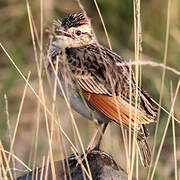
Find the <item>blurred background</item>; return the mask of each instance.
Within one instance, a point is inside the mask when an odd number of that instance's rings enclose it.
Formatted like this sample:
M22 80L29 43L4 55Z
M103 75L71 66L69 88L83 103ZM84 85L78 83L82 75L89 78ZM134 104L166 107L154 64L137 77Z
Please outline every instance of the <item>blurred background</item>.
M37 93L39 89L39 82L36 63L28 17L26 1L10 0L0 0L0 42L4 47L23 74L27 77L28 72L31 71L30 83ZM34 166L41 166L43 156L47 156L48 150L48 142L44 114L44 110L38 111L39 104L37 99L29 88L27 90L13 147L14 154L31 168ZM0 139L5 150L9 151L23 93L25 85L25 82L14 67L1 48L0 51ZM113 50L123 57L128 60L134 60L134 23L133 0L98 0L98 4L100 9L109 35ZM150 1L142 1L141 7L142 39L142 61L152 61L163 64L165 45L168 0L152 0ZM81 11L77 0L71 0L61 1L59 0L43 0L44 13L43 22L43 38L44 52L48 46L49 35L46 30L51 28L53 20L61 19L72 13ZM180 72L180 0L175 0L171 2L170 15L170 22L169 37L167 57L167 66L171 67ZM172 129L172 122L170 121L168 130L155 174L154 179L174 179L174 157ZM126 162L124 159L124 149L120 129L116 124L111 123L103 139L103 149L111 154L120 166L126 169ZM163 68L148 66L142 66L142 82L143 86L158 103L159 101L162 80ZM89 17L99 42L108 48L108 45L102 25L93 1L85 0L81 2ZM164 89L162 95L162 106L169 111L171 107L171 89L175 92L179 78L179 75L166 70L164 85ZM71 140L75 142L74 136L72 132L72 125L68 109L62 99L57 96L57 109L61 120L59 122ZM74 113L84 146L86 147L95 127L95 124ZM40 1L34 0L30 0L30 6L39 37L40 35ZM53 147L54 160L58 160L63 158L64 150L56 140L61 139L59 133L59 129L55 127ZM155 153L154 157L156 157L157 153L168 117L167 113L161 111ZM49 86L45 71L43 70L42 79L47 107L51 108L52 98L52 92ZM180 170L180 124L175 121L177 161ZM175 118L180 119L180 95L178 94L174 109ZM148 141L152 149L155 128L155 124L148 126L151 135ZM139 177L143 179L147 178L148 169L143 168L140 164ZM67 155L71 154L70 144L64 139L64 143ZM21 163L15 162L15 168L24 170ZM39 59L39 49L37 46L37 53ZM23 173L17 171L18 175ZM37 134L38 125L40 127Z

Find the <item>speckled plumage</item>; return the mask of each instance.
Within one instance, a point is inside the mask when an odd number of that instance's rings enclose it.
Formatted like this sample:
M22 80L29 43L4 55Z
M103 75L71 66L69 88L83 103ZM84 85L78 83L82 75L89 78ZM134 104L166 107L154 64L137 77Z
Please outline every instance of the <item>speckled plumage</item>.
M57 37L55 37L55 41L51 44L49 54L50 60L56 65L58 55L59 63L59 67L58 76L61 82L65 82L65 78L67 78L71 93L72 99L71 106L77 111L90 119L91 116L85 113L80 110L88 106L90 110L88 110L91 114L95 113L97 116L92 116L100 122L114 121L119 124L121 121L125 128L129 129L129 124L131 123L132 131L137 131L137 141L140 148L140 152L145 166L150 165L150 152L146 140L148 133L144 125L154 121L157 113L157 108L148 94L142 88L138 87L138 107L135 107L136 101L136 84L134 75L131 69L123 58L110 50L98 44L93 35L88 27L91 28L90 24L82 14L74 14L65 19L61 24L55 26L55 33L57 33ZM76 103L72 102L78 100L81 106L78 110L76 107ZM51 75L53 74L52 68L49 63L48 69ZM78 30L82 30L80 35L76 34ZM83 106L83 98L87 104ZM136 128L134 122L135 120L138 125ZM135 111L137 111L137 117L135 117ZM131 122L130 120L130 109L131 111ZM81 41L79 44L78 40Z

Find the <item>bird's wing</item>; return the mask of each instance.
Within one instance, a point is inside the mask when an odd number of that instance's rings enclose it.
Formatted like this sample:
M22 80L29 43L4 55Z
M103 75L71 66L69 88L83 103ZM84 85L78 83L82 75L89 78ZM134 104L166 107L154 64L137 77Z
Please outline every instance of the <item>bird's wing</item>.
M148 108L142 107L148 105L147 103L141 103L141 101L150 101L144 96L140 100L141 104L136 107L135 96L135 82L133 73L130 73L130 70L128 66L117 66L117 62L125 62L117 55L111 52L110 50L101 48L97 48L94 46L88 46L90 47L78 48L72 48L67 50L67 55L68 63L72 72L75 77L77 83L81 88L83 90L82 94L86 100L90 102L94 107L111 119L118 123L123 122L126 126L130 126L130 121L133 127L135 123L140 124L146 124L154 121L154 117L149 112ZM139 98L140 93L137 97Z
M86 99L91 104L97 109L101 112L105 114L105 115L119 124L122 122L123 123L127 126L129 127L131 123L131 127L134 128L136 123L137 126L138 125L143 124L147 124L151 122L154 122L154 120L149 117L148 116L145 112L143 112L136 108L132 106L131 106L124 101L118 97L116 97L100 94L94 94L90 93L83 91L85 92L82 92L83 95Z

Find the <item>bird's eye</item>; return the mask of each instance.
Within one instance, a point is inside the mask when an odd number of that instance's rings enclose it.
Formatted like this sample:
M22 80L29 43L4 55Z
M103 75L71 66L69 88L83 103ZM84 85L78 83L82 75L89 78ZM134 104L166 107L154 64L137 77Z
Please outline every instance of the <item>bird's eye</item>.
M80 36L81 35L81 31L79 30L77 30L76 33L77 36Z

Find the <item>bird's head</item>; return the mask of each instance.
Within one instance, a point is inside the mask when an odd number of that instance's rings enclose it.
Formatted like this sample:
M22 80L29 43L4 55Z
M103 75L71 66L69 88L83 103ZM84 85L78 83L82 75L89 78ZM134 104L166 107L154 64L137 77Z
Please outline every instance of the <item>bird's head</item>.
M84 14L80 13L76 14L73 14L63 20L62 23L57 23L57 21L54 25L54 30L56 38L56 42L60 48L66 48L79 47L87 45L93 43L95 40L95 38L93 34L90 22L85 16Z

